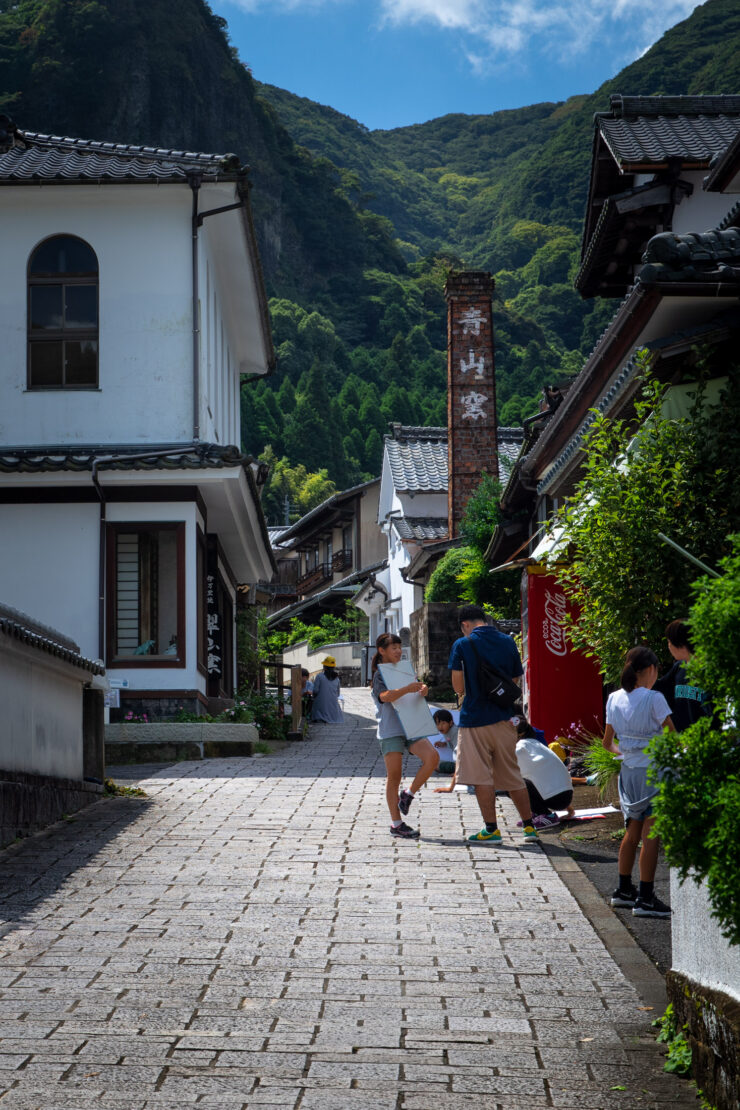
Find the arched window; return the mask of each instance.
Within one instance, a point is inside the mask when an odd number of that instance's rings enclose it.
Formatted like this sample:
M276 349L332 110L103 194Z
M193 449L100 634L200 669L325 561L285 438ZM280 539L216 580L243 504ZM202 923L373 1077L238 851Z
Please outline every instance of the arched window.
M96 254L86 242L74 236L60 235L45 240L32 253L28 266L28 389L83 389L96 388L98 384L98 264Z

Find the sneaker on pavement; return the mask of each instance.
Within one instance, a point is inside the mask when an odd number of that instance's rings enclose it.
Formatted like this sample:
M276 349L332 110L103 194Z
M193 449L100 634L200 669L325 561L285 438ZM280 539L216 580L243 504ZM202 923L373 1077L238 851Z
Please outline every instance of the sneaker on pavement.
M654 895L651 900L643 899L638 894L633 907L632 912L633 916L668 918L672 913L671 908Z
M547 829L559 826L560 820L556 814L547 814L545 815L538 815L534 817L532 823L535 829Z
M402 790L400 794L398 803L400 812L404 817L408 814L411 804L414 799L414 795L406 790Z
M407 839L417 839L420 837L420 833L418 829L413 829L403 822L398 826L390 826L390 834L395 837Z
M527 825L523 826L523 834L524 840L529 841L538 841L538 836L537 832L535 828L531 823Z
M627 891L617 888L612 894L610 900L611 906L616 907L633 908L638 897L638 892L634 885Z
M500 843L502 840L502 836L498 828L492 831L488 831L485 826L479 831L479 832L468 837L468 842L477 842Z

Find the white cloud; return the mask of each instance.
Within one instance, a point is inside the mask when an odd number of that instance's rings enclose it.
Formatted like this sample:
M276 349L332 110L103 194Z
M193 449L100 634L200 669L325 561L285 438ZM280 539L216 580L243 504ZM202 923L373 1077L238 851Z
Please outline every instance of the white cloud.
M482 75L492 64L525 55L532 50L545 51L561 61L575 61L597 42L610 44L623 58L625 40L631 57L639 56L668 28L691 13L700 0L359 0L367 12L368 21L384 29L426 25L455 35L474 72ZM342 5L357 4L358 0L220 0L249 12L269 10L288 13L300 10L319 10Z
M697 0L589 0L379 0L382 24L395 26L427 24L462 34L467 42L466 55L475 69L482 72L487 62L522 53L532 46L545 47L561 59L578 57L602 37L612 39L614 35L628 33L632 41L642 46L653 42L669 27L689 14L699 4Z

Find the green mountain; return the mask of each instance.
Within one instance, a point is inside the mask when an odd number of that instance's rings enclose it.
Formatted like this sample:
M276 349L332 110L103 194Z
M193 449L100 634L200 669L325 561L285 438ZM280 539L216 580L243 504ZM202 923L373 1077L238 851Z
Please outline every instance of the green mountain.
M235 151L251 166L256 227L271 306L279 369L270 381L244 385L242 401L245 447L256 454L266 449L312 471L323 469L341 486L377 472L387 422L443 423L445 419L445 273L452 265L489 269L496 274L497 387L500 419L513 424L534 410L541 385L576 372L616 306L607 302L585 303L572 291L588 179L594 111L607 109L611 91L632 94L737 92L740 87L740 9L735 0L710 0L665 35L649 52L591 95L487 115L452 115L411 127L373 132L336 111L255 81L230 45L225 22L202 0L0 0L0 107L25 129L204 151Z

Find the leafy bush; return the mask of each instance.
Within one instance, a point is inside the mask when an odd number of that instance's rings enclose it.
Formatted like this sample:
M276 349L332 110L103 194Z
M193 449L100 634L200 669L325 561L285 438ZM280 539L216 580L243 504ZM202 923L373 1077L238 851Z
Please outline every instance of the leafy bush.
M740 519L740 487L735 478L740 465L738 368L728 367L729 384L717 406L706 405L700 382L690 416L673 420L661 416L665 388L650 377L648 355L640 359L645 377L633 424L596 414L586 443L585 472L573 498L560 511L555 521L574 555L567 565L555 563L552 569L581 613L569 628L573 645L598 658L607 681L618 682L626 649L640 641L659 649L667 621L688 610L692 597L692 583L700 574L684 558L663 543L658 534L663 532L712 566L728 553L727 521Z
M425 591L425 602L434 603L459 603L462 599L461 587L459 577L465 570L473 553L470 547L451 548L440 560L431 575Z
M740 731L732 723L723 731L716 730L711 719L703 718L681 733L666 733L652 741L650 751L659 793L654 803L657 832L663 840L666 856L683 883L688 876L698 883L705 879L713 915L731 944L740 944L740 840L736 834L740 817ZM728 721L740 695L740 655L731 648L737 642L740 619L740 537L733 537L734 553L722 561L722 579L702 579L695 588L697 599L690 615L695 654L689 666L693 680L700 681L726 701Z
M691 611L691 626L696 649L690 665L690 672L696 684L711 691L721 714L726 717L733 715L740 699L740 533L729 537L734 551L720 562L722 578L702 578L695 585L696 600Z

